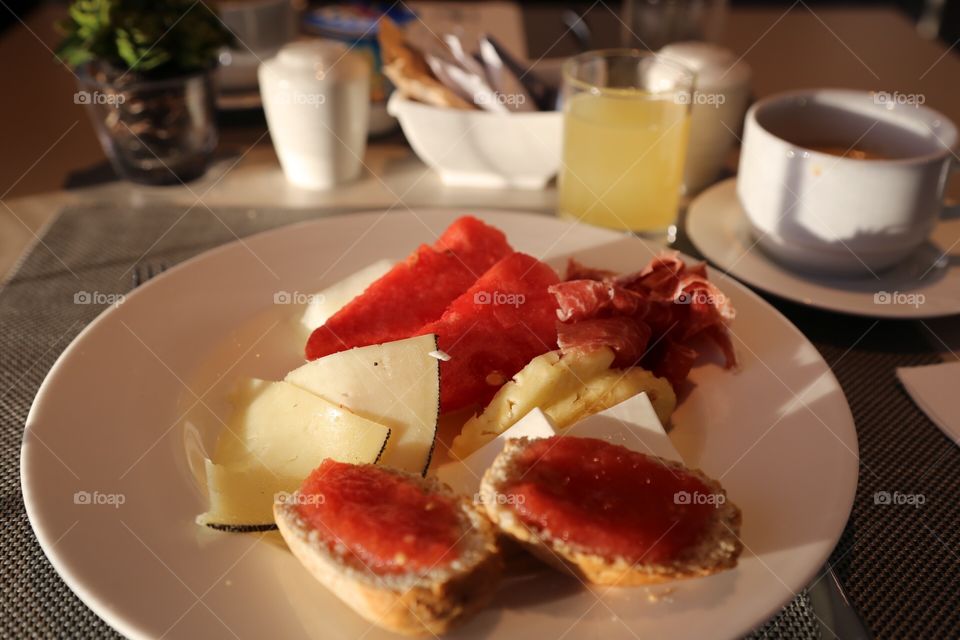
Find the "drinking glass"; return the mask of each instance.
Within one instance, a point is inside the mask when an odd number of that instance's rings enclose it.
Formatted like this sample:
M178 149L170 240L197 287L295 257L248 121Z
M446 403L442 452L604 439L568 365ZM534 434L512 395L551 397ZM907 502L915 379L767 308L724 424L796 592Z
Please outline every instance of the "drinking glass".
M563 66L563 101L564 123L562 164L559 177L558 216L600 226L631 231L661 239L672 240L679 205L687 144L694 73L682 65L660 58L649 52L632 49L586 52L568 60Z
M729 0L625 0L622 5L621 16L622 33L620 46L646 48L652 50L658 50L667 44L686 41L702 41L717 42L721 33Z

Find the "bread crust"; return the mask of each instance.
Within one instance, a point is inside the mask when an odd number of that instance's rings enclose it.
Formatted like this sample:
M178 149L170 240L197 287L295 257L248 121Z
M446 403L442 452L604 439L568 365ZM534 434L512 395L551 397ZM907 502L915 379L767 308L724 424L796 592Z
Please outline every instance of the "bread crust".
M407 43L398 25L388 18L384 17L379 21L378 37L384 61L383 72L404 96L435 106L471 110L475 107L445 86L435 78L421 52Z
M469 529L461 540L465 551L452 566L430 571L426 575L406 574L381 576L338 553L300 518L297 508L298 491L290 501L274 504L274 516L280 532L291 551L315 578L364 618L377 625L394 632L410 636L438 635L448 631L488 604L492 598L501 578L503 566L494 528L485 515L464 498L454 497ZM428 490L453 495L447 488L432 480L395 471Z
M632 563L623 558L608 559L579 548L542 531L536 531L522 523L504 499L500 498L502 487L515 477L517 457L531 441L525 438L507 441L504 449L484 475L480 490L481 500L490 518L499 529L548 565L594 584L616 586L640 586L681 579L707 576L735 567L742 549L739 534L742 516L738 507L727 499L717 507L708 532L697 546L681 558L666 564L648 564ZM697 470L687 469L682 463L655 458L666 466L695 476L707 486L712 493L727 496L719 483Z

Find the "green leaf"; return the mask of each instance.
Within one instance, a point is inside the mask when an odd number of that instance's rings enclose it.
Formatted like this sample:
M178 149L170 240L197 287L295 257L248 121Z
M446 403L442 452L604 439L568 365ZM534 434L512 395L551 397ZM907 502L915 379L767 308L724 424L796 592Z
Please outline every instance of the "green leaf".
M199 71L215 66L219 49L234 43L234 37L224 26L206 3L189 0L74 0L69 7L69 18L61 26L64 36L56 54L70 65L79 65L98 59L117 67L137 72L149 77L167 77Z

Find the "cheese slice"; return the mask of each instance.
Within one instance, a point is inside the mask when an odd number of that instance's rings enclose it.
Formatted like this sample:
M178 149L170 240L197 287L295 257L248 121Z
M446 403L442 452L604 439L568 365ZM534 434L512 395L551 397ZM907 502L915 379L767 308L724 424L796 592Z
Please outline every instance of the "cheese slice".
M395 265L392 261L384 259L376 262L350 275L331 286L311 296L310 300L301 318L302 325L311 332L326 323L328 319L352 300L363 292L374 282L386 274Z
M600 413L592 415L562 431L562 435L603 439L613 444L617 444L638 452L674 461L683 461L661 423L654 407L646 393L640 393Z
M524 417L494 439L462 460L456 460L443 465L437 469L436 477L462 495L473 496L477 494L482 476L502 450L507 439L524 437L533 438L549 437L556 434L556 430L550 419L539 409L535 408Z
M436 434L439 414L440 374L439 359L430 354L438 350L435 334L430 334L397 341L347 350L309 362L286 375L286 381L361 416L390 428L391 436L381 459L380 464L422 475L428 468Z
M213 458L205 463L210 506L207 512L198 518L198 523L210 525L256 526L273 523L272 508L277 494L295 491L306 476L326 458L353 463L373 463L379 458L390 437L390 428L357 415L324 399L285 382L270 382L254 379L241 382L234 394L234 414L219 438Z
M660 421L654 407L646 393L640 393L600 413L592 415L564 430L558 429L547 414L536 408L501 434L462 460L450 462L439 467L436 472L438 478L462 495L476 498L480 481L508 439L525 437L530 438L543 438L555 435L597 438L646 454L683 462Z

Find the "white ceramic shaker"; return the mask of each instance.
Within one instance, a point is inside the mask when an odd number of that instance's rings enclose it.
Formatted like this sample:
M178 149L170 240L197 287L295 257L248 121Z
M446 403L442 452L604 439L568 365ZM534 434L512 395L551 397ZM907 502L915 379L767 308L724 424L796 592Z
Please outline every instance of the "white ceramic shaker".
M685 66L696 73L696 90L692 98L691 122L684 180L685 194L693 195L716 180L723 169L727 156L741 134L745 113L749 99L751 72L749 66L730 51L714 44L703 42L681 42L668 45L659 51L659 55Z
M306 40L286 45L273 57L264 61L258 71L260 90L270 134L285 175L291 183L310 189L325 189L357 178L361 171L369 124L371 70L367 61L340 43L322 40Z

